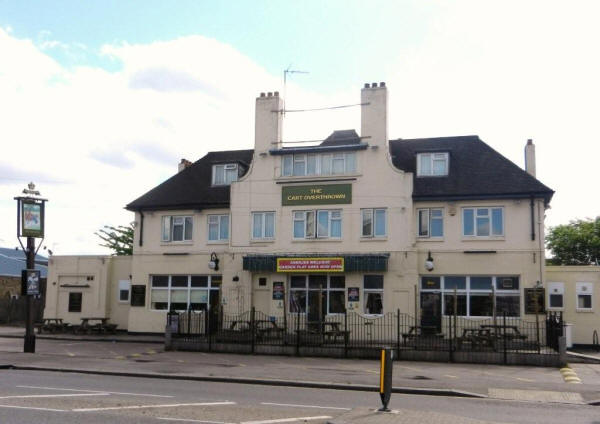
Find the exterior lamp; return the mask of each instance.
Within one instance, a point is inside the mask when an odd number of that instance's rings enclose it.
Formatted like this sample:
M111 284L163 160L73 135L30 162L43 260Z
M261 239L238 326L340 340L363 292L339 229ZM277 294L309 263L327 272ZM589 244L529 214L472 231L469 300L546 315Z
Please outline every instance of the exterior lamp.
M219 265L218 267L219 261L219 260L217 257L216 253L212 252L211 254L210 261L208 262L208 266L211 270L218 271L219 269Z
M434 265L432 255L431 257L431 253L429 250L427 259L425 261L425 267L427 271L431 271L434 269Z

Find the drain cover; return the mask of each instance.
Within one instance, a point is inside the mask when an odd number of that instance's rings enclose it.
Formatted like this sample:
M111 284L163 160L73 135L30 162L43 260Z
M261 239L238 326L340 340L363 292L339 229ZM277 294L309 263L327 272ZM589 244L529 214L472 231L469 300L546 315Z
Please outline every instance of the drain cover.
M433 379L425 376L419 376L421 375L412 377L413 380L431 380Z

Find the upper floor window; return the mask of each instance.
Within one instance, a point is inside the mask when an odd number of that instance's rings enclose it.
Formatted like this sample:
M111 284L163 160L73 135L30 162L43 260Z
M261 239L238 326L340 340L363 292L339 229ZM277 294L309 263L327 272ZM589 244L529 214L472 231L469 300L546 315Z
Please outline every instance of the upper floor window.
M238 165L234 163L232 164L225 164L213 165L212 172L212 185L229 185L238 179Z
M356 152L343 152L341 153L313 154L306 154L282 155L282 176L302 176L323 175L321 176L348 174L356 172Z
M165 242L182 241L192 241L193 225L193 220L192 216L162 216L162 228L161 241Z
M448 166L449 158L448 153L419 153L417 156L417 176L443 176L448 175Z
M342 234L342 219L341 210L310 210L306 211L293 211L293 239L299 239L324 238L341 238Z
M274 239L275 224L274 220L275 212L252 212L252 239Z
M362 223L362 237L385 237L387 234L387 210L383 208L377 209L361 209Z
M418 237L443 237L443 210L438 208L418 209Z
M484 207L482 208L463 208L463 235L466 236L487 237L492 236L504 236L503 219L503 207L496 207L490 208Z
M224 241L229 239L229 217L228 213L223 215L208 215L208 241Z

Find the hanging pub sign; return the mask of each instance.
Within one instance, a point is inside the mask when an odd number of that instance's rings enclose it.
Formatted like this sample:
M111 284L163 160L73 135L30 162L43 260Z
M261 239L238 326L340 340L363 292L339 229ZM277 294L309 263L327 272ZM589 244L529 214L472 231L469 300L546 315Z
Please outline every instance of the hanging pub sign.
M25 198L19 198L19 212L20 218L19 222L20 226L19 237L27 237L44 238L44 202L33 199Z
M348 290L348 302L360 302L359 289L358 287L349 287Z
M284 283L282 282L273 282L273 290L272 299L275 300L284 300L285 293L284 290Z
M28 295L40 295L40 270L22 270L22 286L21 295L25 296Z
M352 184L333 184L331 185L288 186L282 187L282 206L308 205L341 204L352 204Z
M315 258L307 257L296 257L294 258L277 258L277 272L344 272L344 257L320 257Z

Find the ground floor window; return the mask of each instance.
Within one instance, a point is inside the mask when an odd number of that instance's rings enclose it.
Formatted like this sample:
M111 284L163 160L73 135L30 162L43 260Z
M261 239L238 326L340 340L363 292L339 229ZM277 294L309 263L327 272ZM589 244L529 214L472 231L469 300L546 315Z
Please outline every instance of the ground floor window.
M383 275L365 275L363 284L364 302L364 313L371 315L379 315L383 314Z
M70 292L69 295L68 312L81 312L82 310L82 293L80 292Z
M219 302L219 296L222 279L222 275L153 275L151 278L151 309L158 310L174 310L178 311L189 310L196 311L207 310L209 305L216 306Z
M318 320L320 316L324 316L328 314L333 314L344 313L345 309L345 275L292 275L290 282L289 311L295 313L308 313L309 320Z
M435 303L440 305L431 310L441 311L442 315L455 315L455 307L457 316L486 317L494 315L494 305L496 315L520 316L520 300L519 277L515 276L421 276L421 296L423 305L423 297L427 298L427 304Z
M577 303L576 308L578 311L585 310L592 311L592 302L593 288L592 283L578 282L576 284Z

